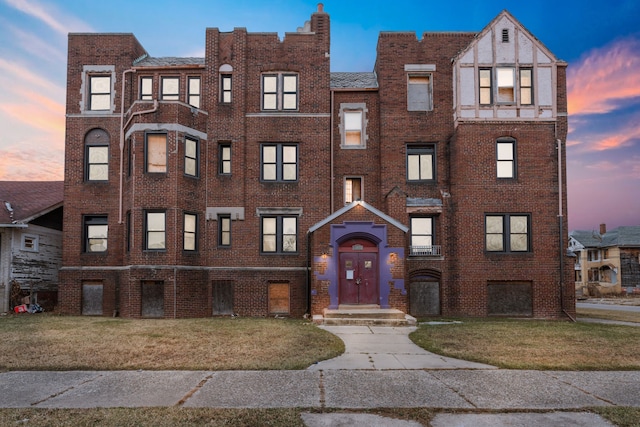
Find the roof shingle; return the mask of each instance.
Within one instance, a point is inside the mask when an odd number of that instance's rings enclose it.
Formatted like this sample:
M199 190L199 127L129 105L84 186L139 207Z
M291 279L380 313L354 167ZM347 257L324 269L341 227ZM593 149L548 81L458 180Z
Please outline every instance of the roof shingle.
M10 224L13 222L20 222L63 202L64 188L64 181L0 181L0 224ZM11 213L5 203L8 203L12 211Z

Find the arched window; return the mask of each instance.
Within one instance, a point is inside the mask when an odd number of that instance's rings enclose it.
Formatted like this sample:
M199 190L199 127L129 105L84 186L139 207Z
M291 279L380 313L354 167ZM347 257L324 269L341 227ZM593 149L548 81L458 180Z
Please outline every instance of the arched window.
M109 169L109 135L104 129L93 129L86 134L84 142L85 150L85 159L84 164L85 166L84 181L108 181Z

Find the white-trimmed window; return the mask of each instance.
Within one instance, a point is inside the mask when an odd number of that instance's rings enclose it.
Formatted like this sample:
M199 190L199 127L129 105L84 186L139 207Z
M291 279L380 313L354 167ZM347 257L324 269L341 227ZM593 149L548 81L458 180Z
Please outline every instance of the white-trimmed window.
M366 115L367 111L365 103L344 103L340 105L340 118L341 148L365 148L367 139L366 126L367 122Z
M499 66L494 69L490 68L483 68L479 69L479 101L480 105L490 105L494 103L501 104L514 104L518 102L521 105L533 105L533 68L522 68L518 70L518 79L516 79L516 67L510 66Z
M179 100L179 77L161 77L161 100Z
M22 251L33 252L39 252L39 236L31 234L22 234L21 243L21 247L20 247Z
M201 92L201 81L200 77L188 77L187 100L188 104L196 108L200 108Z
M262 110L267 111L289 110L290 111L298 109L298 75L289 73L270 73L262 75Z
M497 93L497 103L515 103L515 67L496 67Z

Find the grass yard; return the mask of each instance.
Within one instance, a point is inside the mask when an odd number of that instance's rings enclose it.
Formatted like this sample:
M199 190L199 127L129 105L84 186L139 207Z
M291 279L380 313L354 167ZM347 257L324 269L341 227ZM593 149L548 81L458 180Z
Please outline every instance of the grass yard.
M423 325L409 336L415 343L429 351L443 355L492 365L509 369L555 370L640 370L640 327L551 321L496 319L464 319L462 323L439 325Z
M314 362L334 357L344 352L344 344L339 338L303 320L278 319L218 318L169 320L165 319L130 319L95 317L70 317L45 314L31 315L10 315L0 319L0 371L21 370L268 370L304 369Z
M640 323L640 313L634 312L624 311L606 310L600 309L580 308L576 309L578 318L590 318L610 320L619 321L631 322L636 323Z

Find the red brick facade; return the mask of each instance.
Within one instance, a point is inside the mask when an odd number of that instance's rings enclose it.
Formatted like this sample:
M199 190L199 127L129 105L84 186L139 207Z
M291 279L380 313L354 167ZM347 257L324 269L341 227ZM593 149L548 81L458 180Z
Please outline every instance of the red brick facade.
M322 314L323 309L344 304L345 293L364 277L363 286L373 286L377 305L419 314L476 316L507 315L560 318L575 311L570 270L560 274L566 239L560 240L560 221L566 231L566 201L562 200L565 217L559 217L558 188L566 194L566 179L558 179L557 140L564 141L567 134L565 64L548 55L551 61L517 66L535 71L535 108L545 109L546 70L553 70L553 115L502 119L472 118L460 108L468 86L460 77L477 36L471 33L427 33L419 40L414 33L380 33L375 73L330 73L330 17L320 7L304 28L279 40L277 34L253 34L239 28L228 34L207 28L205 58L152 58L131 34L73 34L69 35L63 264L60 274L60 304L64 313L135 317L201 317L232 314L255 316ZM487 249L487 216L526 221L527 230L503 230L497 238L525 241L518 251ZM496 140L515 141L515 176L508 180L496 178ZM411 112L409 86L415 83L428 95L428 106ZM517 34L528 34L510 15L502 13L482 34L511 21ZM343 261L343 253L358 259L358 250L374 254L361 264ZM418 253L414 242L431 242ZM353 185L354 195L346 197L346 186ZM494 105L495 114L503 114L502 106ZM484 115L491 109L475 108Z

